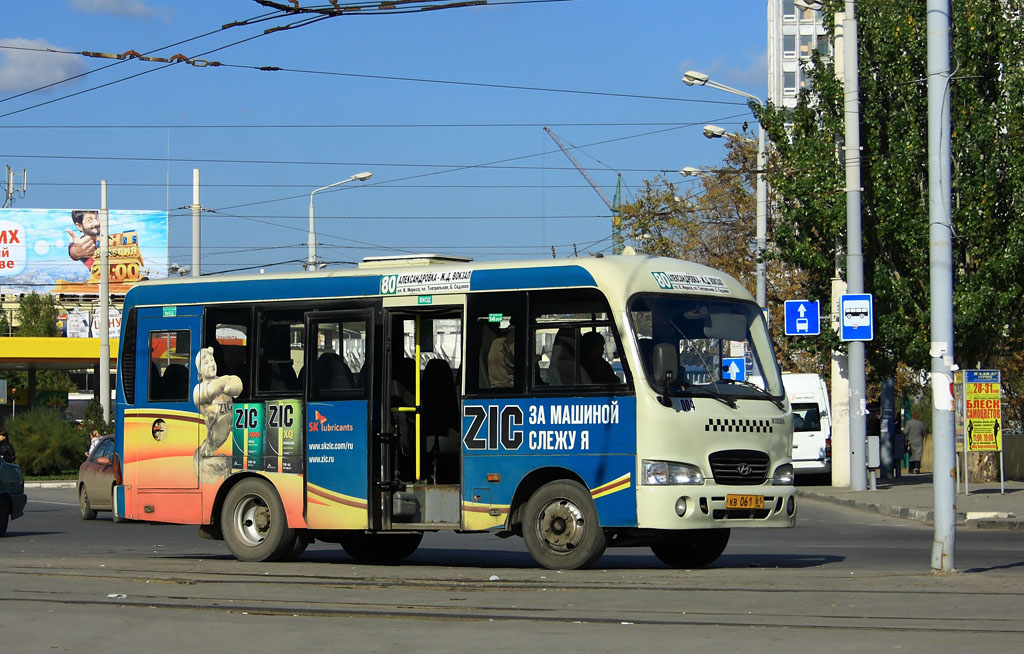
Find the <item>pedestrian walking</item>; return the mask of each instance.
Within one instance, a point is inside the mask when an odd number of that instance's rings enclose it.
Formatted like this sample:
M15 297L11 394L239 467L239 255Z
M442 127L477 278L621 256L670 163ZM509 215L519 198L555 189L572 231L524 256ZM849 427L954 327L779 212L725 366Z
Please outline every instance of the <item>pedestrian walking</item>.
M16 457L14 448L8 437L8 431L4 428L0 428L0 458L1 458L8 463L15 463Z
M913 474L919 474L920 470L926 426L922 421L917 419L912 416L905 426L906 438L906 444L909 456L908 473Z

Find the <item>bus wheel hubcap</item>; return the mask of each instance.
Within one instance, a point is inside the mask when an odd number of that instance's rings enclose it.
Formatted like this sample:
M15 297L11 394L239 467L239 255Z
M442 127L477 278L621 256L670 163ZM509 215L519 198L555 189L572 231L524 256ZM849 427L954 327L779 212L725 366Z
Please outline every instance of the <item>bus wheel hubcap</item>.
M568 499L560 498L549 503L540 514L538 527L541 535L548 547L557 552L570 552L578 546L584 537L586 526L582 510Z
M255 546L263 542L270 528L271 516L268 508L259 497L249 497L241 501L236 509L237 522L239 534L246 545Z

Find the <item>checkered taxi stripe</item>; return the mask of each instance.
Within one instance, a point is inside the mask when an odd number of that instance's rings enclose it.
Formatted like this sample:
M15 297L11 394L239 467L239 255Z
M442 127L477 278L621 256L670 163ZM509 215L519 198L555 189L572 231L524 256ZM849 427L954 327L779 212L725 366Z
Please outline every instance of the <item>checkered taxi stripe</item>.
M773 427L770 419L716 418L710 418L705 425L705 432L729 432L752 433L773 433Z

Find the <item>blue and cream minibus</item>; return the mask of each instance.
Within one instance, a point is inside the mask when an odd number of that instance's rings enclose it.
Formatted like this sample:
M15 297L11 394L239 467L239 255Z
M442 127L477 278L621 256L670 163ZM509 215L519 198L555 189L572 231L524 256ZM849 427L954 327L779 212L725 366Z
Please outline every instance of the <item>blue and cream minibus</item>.
M426 531L485 532L521 536L538 565L569 570L593 564L609 546L645 546L670 567L699 567L714 562L727 546L731 528L793 527L797 510L791 459L792 420L763 313L740 283L723 272L678 260L641 255L480 263L450 255L369 258L350 271L167 279L141 283L126 294L117 380L116 439L121 481L114 491L118 518L199 525L201 535L223 539L236 558L247 561L293 560L313 541L337 543L357 561L395 562L413 553Z

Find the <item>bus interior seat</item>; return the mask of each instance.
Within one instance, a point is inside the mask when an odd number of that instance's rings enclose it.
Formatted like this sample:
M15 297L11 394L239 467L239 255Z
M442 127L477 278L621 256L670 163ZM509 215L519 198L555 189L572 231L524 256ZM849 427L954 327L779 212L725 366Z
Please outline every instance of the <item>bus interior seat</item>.
M159 384L159 399L168 400L188 400L189 374L187 366L177 363L173 363L168 365L164 371Z
M575 346L575 328L562 327L557 332L552 347L548 372L549 384L556 386L567 386L575 384L576 357Z
M294 369L290 359L282 361L261 361L260 367L261 377L260 385L262 390L277 391L299 390L300 386L299 378Z
M427 363L422 375L421 414L421 429L426 451L430 453L434 472L434 480L440 482L437 476L441 473L445 482L458 480L449 480L448 473L453 469L457 469L458 453L460 449L459 436L459 409L458 394L452 370L447 362L441 359L433 359Z
M351 389L355 387L353 376L350 369L339 354L332 352L325 352L319 356L314 367L313 376L314 387L321 391L334 391Z
M481 332L481 337L479 353L479 370L478 387L482 389L490 388L488 359L491 346L498 334L497 329L492 323L484 323Z

